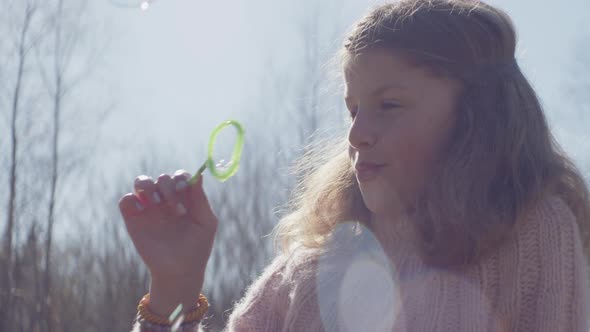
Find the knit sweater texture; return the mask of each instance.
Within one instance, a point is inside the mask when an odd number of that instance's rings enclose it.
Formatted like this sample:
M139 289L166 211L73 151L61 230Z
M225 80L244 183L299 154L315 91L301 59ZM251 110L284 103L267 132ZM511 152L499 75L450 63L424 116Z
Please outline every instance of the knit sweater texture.
M518 224L511 236L499 247L476 264L460 268L435 268L424 264L402 231L396 228L383 229L358 237L363 240L347 242L352 228L345 225L335 232L334 243L346 243L326 250L300 249L275 257L256 280L249 286L243 298L235 304L224 332L317 331L386 331L390 332L470 331L483 331L590 332L590 274L575 216L562 199L556 196L547 196L534 206ZM137 324L132 332L140 332ZM199 332L205 331L201 325Z

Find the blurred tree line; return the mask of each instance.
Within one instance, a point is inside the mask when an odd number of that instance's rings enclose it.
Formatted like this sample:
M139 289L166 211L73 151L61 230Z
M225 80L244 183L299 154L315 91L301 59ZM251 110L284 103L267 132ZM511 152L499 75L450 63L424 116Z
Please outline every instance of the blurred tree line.
M118 199L130 190L134 178L141 174L156 176L182 167L174 148L155 142L132 162L121 160L120 172L106 174L100 171L101 156L94 155L101 145L98 127L116 107L113 100L87 100L83 92L100 67L101 52L108 43L102 39L88 0L0 0L0 117L0 170L0 197L3 206L0 227L0 331L129 331L138 300L148 291L149 276L126 233L118 208ZM268 57L266 74L259 84L261 93L244 124L249 130L239 173L222 186L209 180L206 189L220 222L214 249L208 268L204 291L212 302L206 323L215 331L224 326L233 304L243 295L245 289L272 257L270 233L283 212L280 208L286 201L294 180L288 170L293 160L306 150L301 149L328 132L317 132L320 127L337 129L345 115L338 108L342 106L341 98L327 89L320 89L333 81L326 67L337 45L336 40L342 29L334 19L325 19L332 10L316 1L308 1L293 21L301 39L293 41L293 49L301 52L294 70L277 65L273 54Z

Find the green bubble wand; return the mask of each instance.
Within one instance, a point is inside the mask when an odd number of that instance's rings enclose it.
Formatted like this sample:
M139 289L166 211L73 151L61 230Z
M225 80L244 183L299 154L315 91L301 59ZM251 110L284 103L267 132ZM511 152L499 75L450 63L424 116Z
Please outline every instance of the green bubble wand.
M215 128L211 135L208 146L208 158L199 169L197 172L189 181L191 185L195 183L204 171L208 168L213 177L222 182L227 180L237 172L244 142L244 130L240 123L234 120L226 120ZM231 159L227 164L218 163L217 165L213 159L213 151L217 135L228 126L232 126L236 128L237 132L237 140L233 150Z

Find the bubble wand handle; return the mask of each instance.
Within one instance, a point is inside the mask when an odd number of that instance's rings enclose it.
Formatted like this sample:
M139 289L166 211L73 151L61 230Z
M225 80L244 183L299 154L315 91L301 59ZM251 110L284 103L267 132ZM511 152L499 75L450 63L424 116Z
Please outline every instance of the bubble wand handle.
M189 181L189 185L190 183L191 185L197 182L199 177L204 172L207 167L207 161L205 161L201 167L199 169L193 176Z

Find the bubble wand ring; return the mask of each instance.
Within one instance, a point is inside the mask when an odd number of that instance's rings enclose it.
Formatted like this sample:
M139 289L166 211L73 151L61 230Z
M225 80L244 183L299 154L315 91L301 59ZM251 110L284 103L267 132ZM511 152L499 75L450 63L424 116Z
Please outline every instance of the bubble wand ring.
M191 185L195 183L207 167L208 168L213 177L214 177L223 183L237 172L244 142L244 130L240 123L234 120L226 120L215 128L211 135L208 146L208 158L199 169L197 172L189 181ZM232 159L228 162L226 170L219 170L213 159L213 150L217 136L222 130L229 126L234 126L237 131L237 141L232 154ZM226 168L222 166L221 168Z

